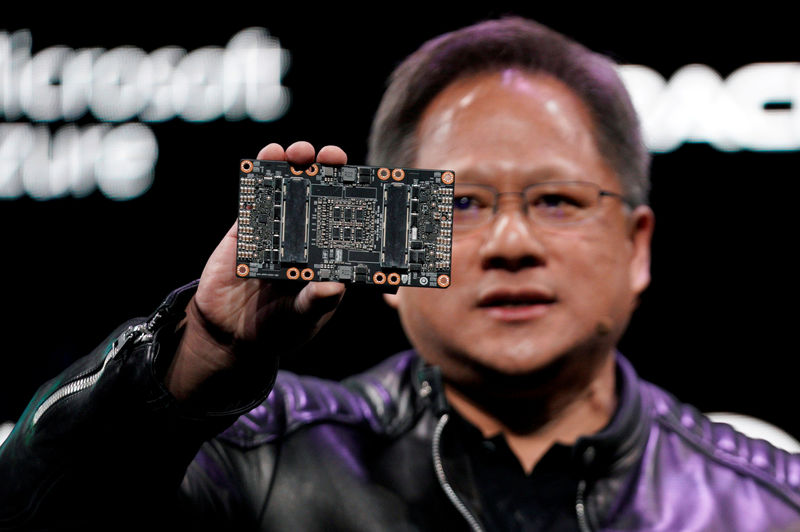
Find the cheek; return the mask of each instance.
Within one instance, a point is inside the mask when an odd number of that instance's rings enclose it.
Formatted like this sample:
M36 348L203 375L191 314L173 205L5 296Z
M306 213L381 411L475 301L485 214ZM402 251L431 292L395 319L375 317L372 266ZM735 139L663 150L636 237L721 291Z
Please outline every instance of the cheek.
M560 253L554 252L551 256L564 273L563 281L570 297L574 299L579 308L583 308L588 312L608 312L615 314L619 311L616 307L624 304L629 299L630 291L628 274L631 250L630 241L620 236L609 238L609 233L597 233L571 237L565 241Z
M407 335L417 348L424 349L425 345L442 342L442 339L457 337L459 325L463 323L473 303L472 299L476 278L476 264L477 250L472 242L459 240L453 247L453 257L451 273L451 284L447 289L429 288L401 288L398 303L398 311Z
M452 260L451 264L452 276L454 283L459 279L463 281L469 281L480 275L481 271L479 254L481 246L482 236L480 232L470 235L461 237L452 243Z
M454 329L452 325L455 321L451 318L447 298L439 295L446 290L423 288L414 288L406 289L400 288L402 292L398 308L398 313L404 330L410 342L427 360L431 360L432 354L439 351L442 338L449 338ZM453 289L449 287L446 291Z

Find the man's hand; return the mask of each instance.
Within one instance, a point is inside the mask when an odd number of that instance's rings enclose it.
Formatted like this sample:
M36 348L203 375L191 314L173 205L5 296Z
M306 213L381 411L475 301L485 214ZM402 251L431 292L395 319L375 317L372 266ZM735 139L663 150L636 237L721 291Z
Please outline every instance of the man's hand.
M329 318L343 296L344 284L329 282L313 282L305 284L286 281L271 282L258 279L241 279L235 276L237 227L235 223L217 247L204 268L196 294L189 304L183 337L165 379L166 386L176 398L206 404L225 401L218 394L253 393L248 386L237 386L238 376L244 382L253 383L254 373L263 372L263 383L270 381L279 356L287 354L309 340ZM270 144L260 151L257 158L264 160L284 160L299 166L314 163L315 148L307 142L296 142L285 150L278 144ZM341 165L347 162L346 154L339 147L325 146L316 157L317 162L329 165Z

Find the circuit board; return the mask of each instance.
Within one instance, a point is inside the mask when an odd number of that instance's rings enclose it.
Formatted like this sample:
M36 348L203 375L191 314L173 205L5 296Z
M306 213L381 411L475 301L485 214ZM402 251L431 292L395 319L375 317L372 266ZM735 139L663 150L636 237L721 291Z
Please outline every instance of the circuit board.
M283 279L306 281L336 281L372 285L391 290L399 286L445 288L450 285L454 172L449 170L430 170L353 165L333 166L314 164L304 168L295 168L286 162L244 159L240 161L238 236L236 276L244 278Z

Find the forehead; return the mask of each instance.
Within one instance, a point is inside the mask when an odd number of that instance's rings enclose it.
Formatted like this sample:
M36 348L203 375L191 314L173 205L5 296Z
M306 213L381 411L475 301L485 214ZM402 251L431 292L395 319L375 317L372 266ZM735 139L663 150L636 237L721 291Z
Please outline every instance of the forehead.
M588 109L578 96L562 82L548 75L532 73L515 69L507 69L497 72L487 72L456 80L437 95L423 113L417 129L418 148L416 164L421 167L455 169L458 180L512 188L535 182L553 180L576 180L596 182L602 186L618 188L616 177L598 150Z

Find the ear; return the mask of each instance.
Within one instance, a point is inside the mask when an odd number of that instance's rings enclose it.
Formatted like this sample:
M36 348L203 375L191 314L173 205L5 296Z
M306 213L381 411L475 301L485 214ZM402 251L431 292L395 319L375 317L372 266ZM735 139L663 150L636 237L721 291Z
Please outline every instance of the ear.
M630 274L631 289L638 296L646 289L650 282L651 244L655 221L655 217L651 208L645 205L641 205L635 208L630 218L630 236L632 247Z
M400 302L400 298L397 293L393 294L384 293L383 296L385 302L391 307L396 310L398 309ZM398 289L398 293L401 289Z

